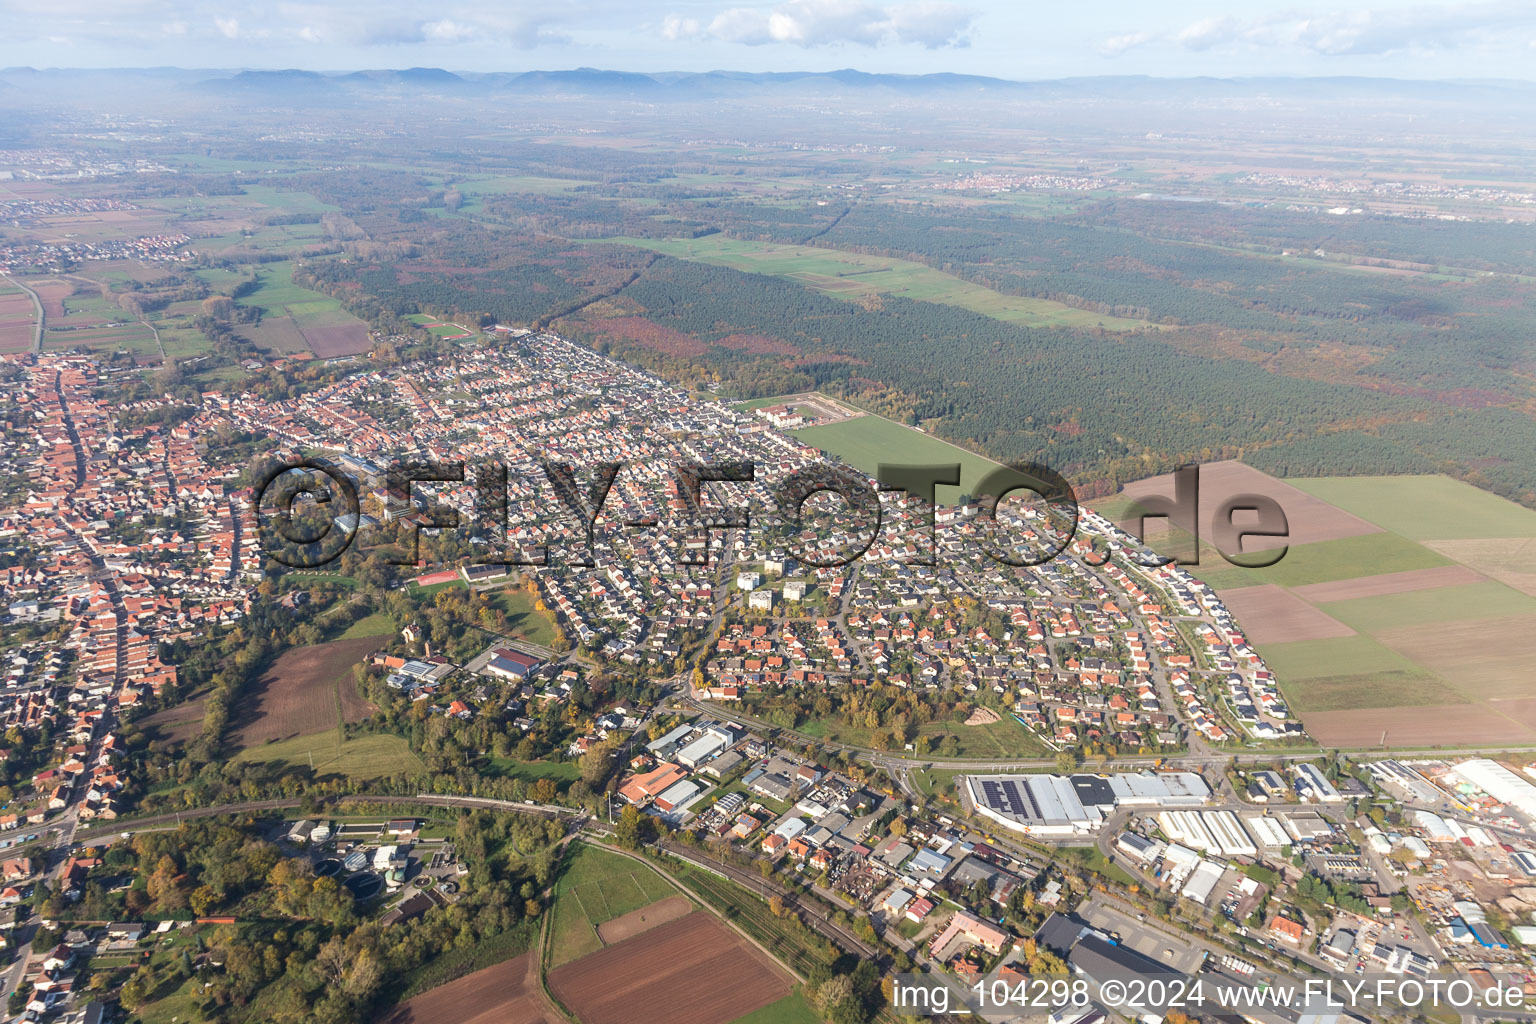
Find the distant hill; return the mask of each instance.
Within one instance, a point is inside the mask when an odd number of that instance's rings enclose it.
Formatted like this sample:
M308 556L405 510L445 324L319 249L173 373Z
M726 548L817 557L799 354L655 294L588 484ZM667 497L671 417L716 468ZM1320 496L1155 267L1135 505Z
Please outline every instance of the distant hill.
M473 73L423 67L336 72L301 69L264 70L155 68L133 69L37 69L25 67L0 70L0 89L7 83L25 92L59 97L174 92L218 98L291 101L314 96L359 101L410 94L464 98L530 95L567 98L630 99L646 102L700 102L755 99L864 97L874 101L987 99L1000 101L1242 109L1248 105L1280 102L1326 114L1331 104L1378 104L1414 109L1450 109L1497 105L1523 111L1536 105L1536 83L1510 80L1438 81L1353 77L1157 78L1142 76L1112 76L1035 80L1017 80L953 73L918 75L873 73L850 69L810 72L665 71L649 73L588 68Z

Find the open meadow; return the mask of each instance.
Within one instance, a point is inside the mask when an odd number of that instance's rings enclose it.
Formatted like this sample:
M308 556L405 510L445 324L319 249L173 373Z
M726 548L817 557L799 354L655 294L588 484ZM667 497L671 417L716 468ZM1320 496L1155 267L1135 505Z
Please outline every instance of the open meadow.
M962 466L959 487L944 485L936 489L937 500L943 504L955 504L962 493L971 493L986 475L998 467L998 463L926 433L874 414L865 414L833 423L789 431L805 443L837 456L853 467L875 477L881 464L935 464L958 463Z
M855 299L873 295L889 295L960 307L1004 322L1029 327L1063 326L1121 331L1156 328L1146 321L1095 313L1051 300L1004 294L919 263L891 257L849 252L830 248L738 240L717 234L698 238L659 239L623 238L602 239L651 249L673 257L730 267L737 270L787 278L838 298Z

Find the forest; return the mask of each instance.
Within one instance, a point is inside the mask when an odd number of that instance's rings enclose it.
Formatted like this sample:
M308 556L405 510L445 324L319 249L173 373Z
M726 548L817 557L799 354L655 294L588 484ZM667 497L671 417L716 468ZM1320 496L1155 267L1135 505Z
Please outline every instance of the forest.
M402 318L417 312L477 322L549 327L674 380L748 399L817 388L1002 459L1037 459L1068 475L1089 496L1192 459L1242 458L1269 471L1293 474L1447 472L1527 504L1536 503L1536 396L1527 341L1536 323L1533 285L1514 275L1530 267L1534 236L1528 226L1328 215L1212 203L1097 200L1053 213L927 201L894 204L863 188L829 200L759 201L728 188L672 180L639 155L597 157L551 146L528 151L522 170L568 179L564 191L496 193L466 207L453 181L375 169L357 177L310 175L304 185L337 207L358 238L342 243L350 258L306 260L295 280L339 298L363 317L409 331ZM1155 327L1127 333L1023 326L944 303L890 293L845 298L787 279L676 259L603 239L693 237L719 232L731 238L811 245L914 261L1005 295L1051 300L1097 313L1146 319ZM1310 255L1327 248L1357 263L1421 263L1431 253L1461 269L1436 275L1327 262ZM454 216L404 216L434 209Z

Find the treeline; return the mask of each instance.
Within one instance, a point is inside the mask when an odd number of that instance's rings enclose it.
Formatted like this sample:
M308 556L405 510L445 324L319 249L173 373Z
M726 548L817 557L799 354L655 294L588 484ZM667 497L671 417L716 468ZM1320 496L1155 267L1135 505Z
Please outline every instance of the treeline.
M470 869L459 900L388 928L355 910L352 895L333 878L316 877L307 857L287 857L263 836L269 822L199 821L169 831L141 833L130 842L112 844L89 882L84 903L73 912L63 903L49 912L55 920L120 909L130 917L210 915L262 920L260 929L227 924L199 934L181 957L147 959L121 988L123 1004L133 1010L192 986L190 998L204 1019L235 1024L246 1022L354 1024L370 1020L407 990L413 977L443 956L494 943L500 956L516 955L530 944L543 909L540 894L553 878L563 825L525 816L477 810L459 815L454 832L455 850ZM95 878L128 874L133 880L125 891L109 892Z

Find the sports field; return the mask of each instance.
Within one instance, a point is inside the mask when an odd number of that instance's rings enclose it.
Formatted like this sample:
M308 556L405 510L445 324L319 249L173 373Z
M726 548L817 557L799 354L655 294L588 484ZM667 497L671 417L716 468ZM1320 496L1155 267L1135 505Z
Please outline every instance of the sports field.
M1049 300L1005 295L919 263L894 258L841 251L830 248L735 240L719 234L693 239L658 239L619 237L602 240L647 248L678 258L726 266L739 270L787 278L836 297L851 299L877 294L958 306L1004 322L1034 327L1062 326L1123 331L1156 327L1150 322L1098 314Z
M551 927L548 963L551 969L601 949L606 944L599 935L598 926L679 893L674 886L641 862L585 844L578 844L555 886L554 920Z
M960 487L939 486L935 496L940 503L950 504L957 503L960 493L972 493L983 478L998 467L997 463L925 433L873 414L866 414L831 424L802 428L790 432L802 441L837 456L850 465L872 476L876 475L880 464L961 464Z

